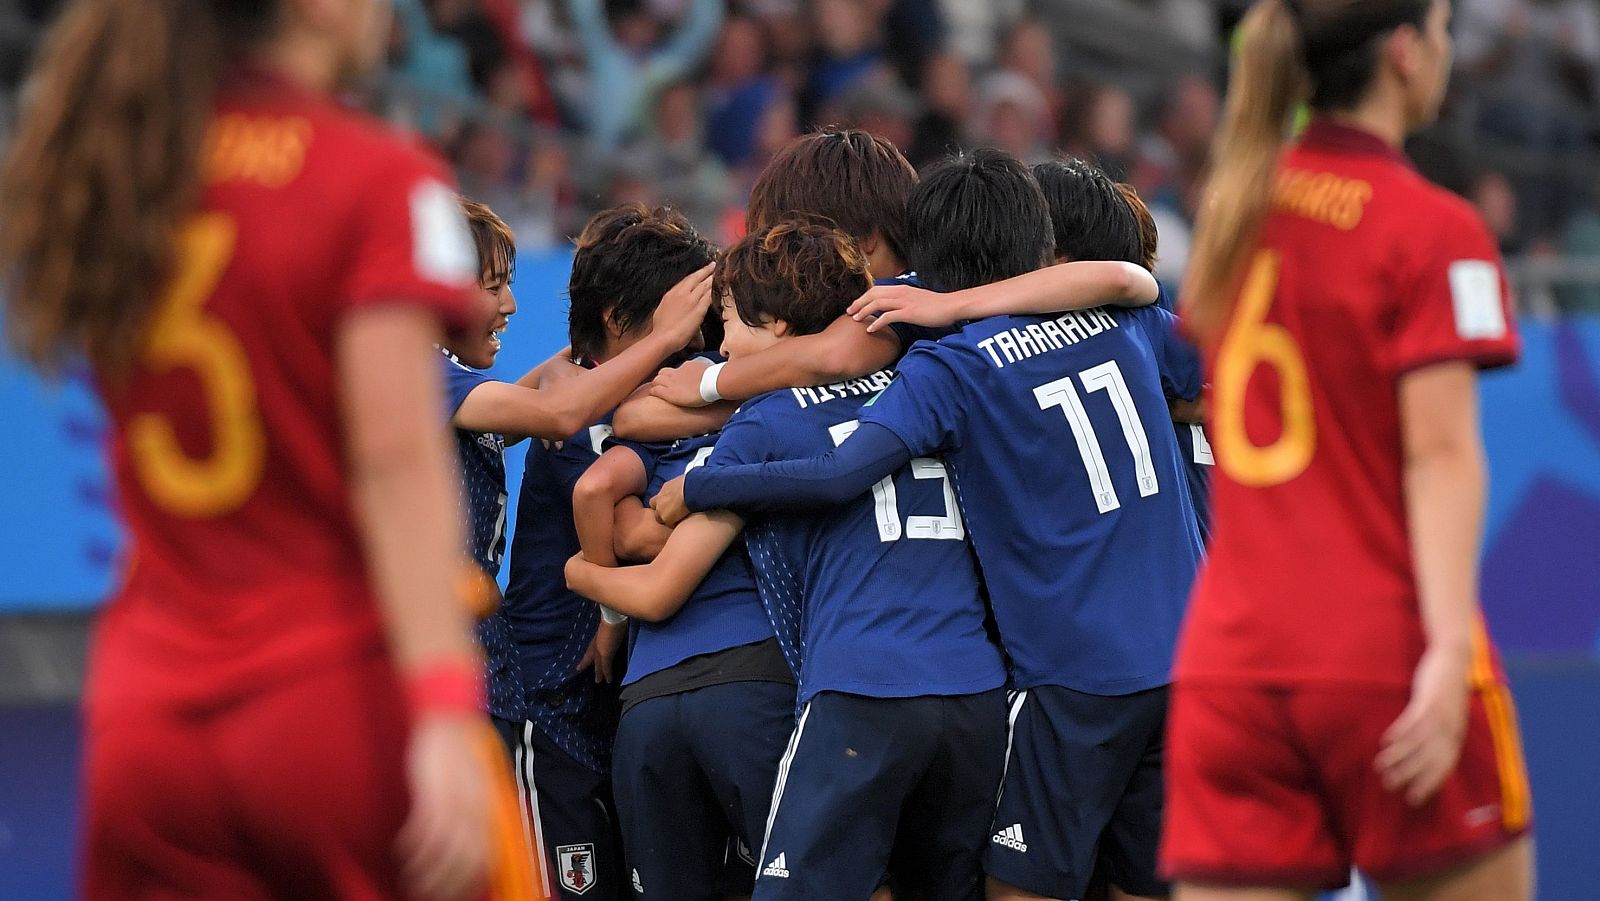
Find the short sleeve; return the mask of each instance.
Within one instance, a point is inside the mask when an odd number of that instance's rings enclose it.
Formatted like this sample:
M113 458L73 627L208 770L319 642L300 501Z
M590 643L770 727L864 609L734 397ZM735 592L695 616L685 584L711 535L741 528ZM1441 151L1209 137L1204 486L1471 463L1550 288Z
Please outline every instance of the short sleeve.
M1159 306L1140 309L1156 358L1165 396L1171 399L1192 401L1200 395L1204 383L1202 363L1196 348L1179 333L1179 323L1176 316Z
M352 246L346 290L342 294L345 310L388 304L418 305L434 309L447 324L456 325L464 319L478 270L475 247L453 187L439 169L418 152L395 147L386 165L375 166L356 205L349 231Z
M889 324L889 328L896 336L900 340L902 353L909 352L919 341L936 342L958 331L955 327L936 328L903 322L894 322Z
M944 344L922 344L911 350L898 365L895 379L885 391L862 408L860 421L875 423L892 431L916 458L954 449L959 446L965 418L965 381L955 367L956 350Z
M706 467L765 462L770 459L771 437L757 409L740 409L726 424L718 437L713 451L706 461Z
M444 383L447 405L447 419L454 416L470 393L480 385L495 380L482 373L456 361L447 356L441 356L444 376Z
M1427 226L1427 236L1407 262L1398 280L1387 350L1391 371L1397 375L1436 363L1466 361L1485 369L1514 363L1519 353L1511 293L1498 250L1482 221L1464 203L1451 208Z

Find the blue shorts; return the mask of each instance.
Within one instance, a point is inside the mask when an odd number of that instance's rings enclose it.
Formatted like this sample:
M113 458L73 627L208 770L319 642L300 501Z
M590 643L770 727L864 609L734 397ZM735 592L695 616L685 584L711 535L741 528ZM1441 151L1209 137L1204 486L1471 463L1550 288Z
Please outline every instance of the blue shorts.
M1041 686L1014 694L1011 704L1011 735L1003 786L983 861L986 875L1017 888L1054 898L1082 898L1093 881L1110 883L1137 897L1169 895L1169 885L1158 878L1156 861L1164 802L1162 760L1168 689L1163 687L1123 696L1094 696L1058 686Z
M620 901L628 896L623 879L622 841L616 827L608 775L588 769L559 748L531 721L517 722L494 717L494 724L511 753L529 840L544 860L545 892L556 901Z
M976 901L984 894L980 858L1002 773L1006 735L1005 691L997 689L974 695L881 699L834 692L820 692L804 707L781 765L754 893L755 901L867 899L880 885L889 884L897 897L957 901Z
M776 682L745 681L720 684L640 701L622 716L613 753L613 787L635 894L651 901L685 901L750 893L754 880L754 851L765 827L780 758L794 726L795 686Z

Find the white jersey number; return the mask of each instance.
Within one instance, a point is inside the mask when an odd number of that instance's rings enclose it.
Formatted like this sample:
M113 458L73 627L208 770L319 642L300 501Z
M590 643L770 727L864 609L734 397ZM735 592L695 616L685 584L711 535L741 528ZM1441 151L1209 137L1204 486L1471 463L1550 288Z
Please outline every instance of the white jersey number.
M914 479L940 479L945 503L945 513L939 516L913 515L907 517L902 530L897 494L892 475L880 480L872 486L875 519L881 542L892 542L904 537L935 540L964 540L965 534L958 503L945 466L942 462L929 458L915 458L909 463ZM829 433L836 447L843 444L858 427L860 422L852 420L830 427Z
M1041 409L1061 408L1073 430L1078 450L1085 466L1099 512L1103 514L1120 508L1121 502L1114 488L1104 454L1073 377L1068 376L1034 388L1034 394ZM1087 393L1105 391L1115 410L1126 442L1134 461L1135 475L1141 498L1157 494L1160 488L1147 436L1124 378L1116 362L1109 361L1078 373L1077 379L1081 380Z

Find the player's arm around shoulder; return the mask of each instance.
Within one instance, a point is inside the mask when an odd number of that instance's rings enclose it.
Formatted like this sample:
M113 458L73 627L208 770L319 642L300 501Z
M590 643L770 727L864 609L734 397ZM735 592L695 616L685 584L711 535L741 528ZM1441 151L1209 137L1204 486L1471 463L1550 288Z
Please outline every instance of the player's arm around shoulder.
M742 401L785 388L819 386L868 375L890 365L901 354L901 340L891 332L875 333L866 325L843 315L819 333L790 338L776 345L720 365L708 383L706 362L691 361L675 369L661 371L651 385L651 394L658 399L686 408L702 407L723 400Z
M995 283L943 294L906 283L874 286L847 310L855 320L869 323L868 330L876 333L897 322L936 328L949 327L964 321L1003 315L1047 314L1107 305L1137 307L1154 304L1159 296L1159 286L1152 273L1134 264L1117 261L1078 261L1061 263Z

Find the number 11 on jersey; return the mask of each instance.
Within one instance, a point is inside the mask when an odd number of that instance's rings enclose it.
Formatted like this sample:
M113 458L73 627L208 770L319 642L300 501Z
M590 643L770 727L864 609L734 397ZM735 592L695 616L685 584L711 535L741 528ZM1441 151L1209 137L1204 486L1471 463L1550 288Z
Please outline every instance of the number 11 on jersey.
M1121 503L1113 485L1108 466L1097 435L1075 383L1075 377L1069 375L1035 388L1034 393L1041 409L1061 408L1072 428L1078 449L1086 468L1099 512L1103 514L1119 508ZM1089 393L1105 390L1115 410L1135 465L1135 475L1141 498L1157 494L1160 489L1148 439L1123 375L1115 360L1081 371L1076 377Z

